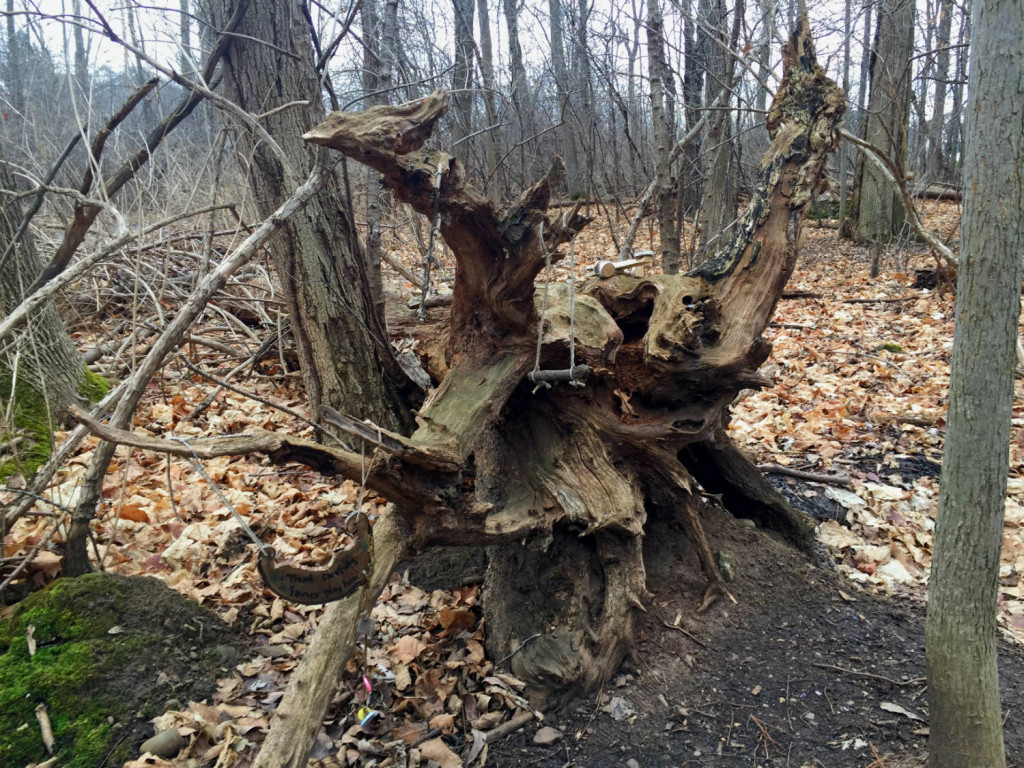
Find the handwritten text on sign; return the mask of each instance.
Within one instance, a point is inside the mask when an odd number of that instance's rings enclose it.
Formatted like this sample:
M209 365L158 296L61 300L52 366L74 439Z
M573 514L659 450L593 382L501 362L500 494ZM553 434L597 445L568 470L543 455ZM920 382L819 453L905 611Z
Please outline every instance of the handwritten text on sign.
M347 549L335 553L328 565L323 568L311 568L276 564L271 550L265 550L259 554L258 568L266 586L277 595L290 601L302 604L318 604L336 601L353 593L367 582L371 560L371 533L366 515L360 514L356 517L354 533L355 544Z

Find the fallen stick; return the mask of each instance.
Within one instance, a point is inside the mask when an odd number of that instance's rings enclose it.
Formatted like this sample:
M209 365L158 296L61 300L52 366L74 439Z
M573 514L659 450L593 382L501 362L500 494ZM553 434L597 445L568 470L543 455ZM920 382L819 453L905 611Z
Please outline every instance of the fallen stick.
M521 729L528 723L534 719L534 715L531 712L525 711L514 716L509 720L486 733L485 738L486 743L491 744Z
M925 682L926 678L914 678L904 681L896 680L892 678L872 673L858 671L844 668L839 666L820 663L812 663L812 666L819 668L839 672L851 676L882 681L897 686L905 686L921 684Z
M843 303L858 304L889 303L894 303L917 300L923 297L915 295L887 298L856 298L843 300Z
M780 298L785 300L802 299L819 299L824 298L824 294L816 292L798 290L796 291L786 292L782 293Z
M693 642L707 650L710 646L685 629L669 622L659 616L659 619L664 627L677 631L681 633Z
M789 468L778 464L758 464L756 468L762 472L788 476L807 481L849 487L852 483L851 478L846 475L828 475Z

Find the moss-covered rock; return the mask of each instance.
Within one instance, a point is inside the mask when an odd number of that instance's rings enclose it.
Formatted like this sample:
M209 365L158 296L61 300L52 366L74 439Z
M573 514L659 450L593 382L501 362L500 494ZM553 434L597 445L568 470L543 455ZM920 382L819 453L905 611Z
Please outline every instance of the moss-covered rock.
M184 701L201 699L211 695L225 659L232 659L245 650L247 641L210 613L154 579L125 577L101 573L58 581L19 604L10 618L0 620L0 766L23 766L47 759L35 713L38 704L45 704L55 735L59 764L74 768L97 768L103 765L119 765L135 753L139 743L153 733L148 720L163 711L165 702L172 697ZM29 655L28 631L36 643L35 655Z

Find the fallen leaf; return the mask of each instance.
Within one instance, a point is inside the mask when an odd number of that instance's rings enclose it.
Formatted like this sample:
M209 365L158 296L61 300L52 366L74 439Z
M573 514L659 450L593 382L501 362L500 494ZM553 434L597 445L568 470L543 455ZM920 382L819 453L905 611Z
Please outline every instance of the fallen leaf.
M149 517L147 512L137 505L131 504L123 504L118 512L118 518L136 522L149 522Z
M913 720L922 722L926 722L926 719L897 704L889 702L882 702L879 707L885 711L902 715Z
M442 768L462 768L463 763L459 757L443 742L441 738L437 738L426 741L418 746L422 757L427 759L436 761Z
M387 654L396 661L400 663L408 664L417 658L427 647L418 637L411 635L406 635L399 639Z
M440 611L439 617L439 621L443 629L451 635L456 635L463 631L471 630L476 625L476 617L470 609L466 608L454 609L446 607Z

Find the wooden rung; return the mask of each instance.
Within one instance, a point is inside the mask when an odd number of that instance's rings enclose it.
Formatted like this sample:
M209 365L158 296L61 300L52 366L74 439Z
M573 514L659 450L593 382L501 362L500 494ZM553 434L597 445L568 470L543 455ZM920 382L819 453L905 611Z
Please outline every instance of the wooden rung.
M580 381L588 377L592 370L590 366L581 364L571 369L549 370L542 370L530 372L527 377L532 383Z
M637 267L641 267L648 264L648 257L641 257L616 262L610 261L599 261L594 264L592 268L594 274L601 278L610 278L617 274L623 273Z

